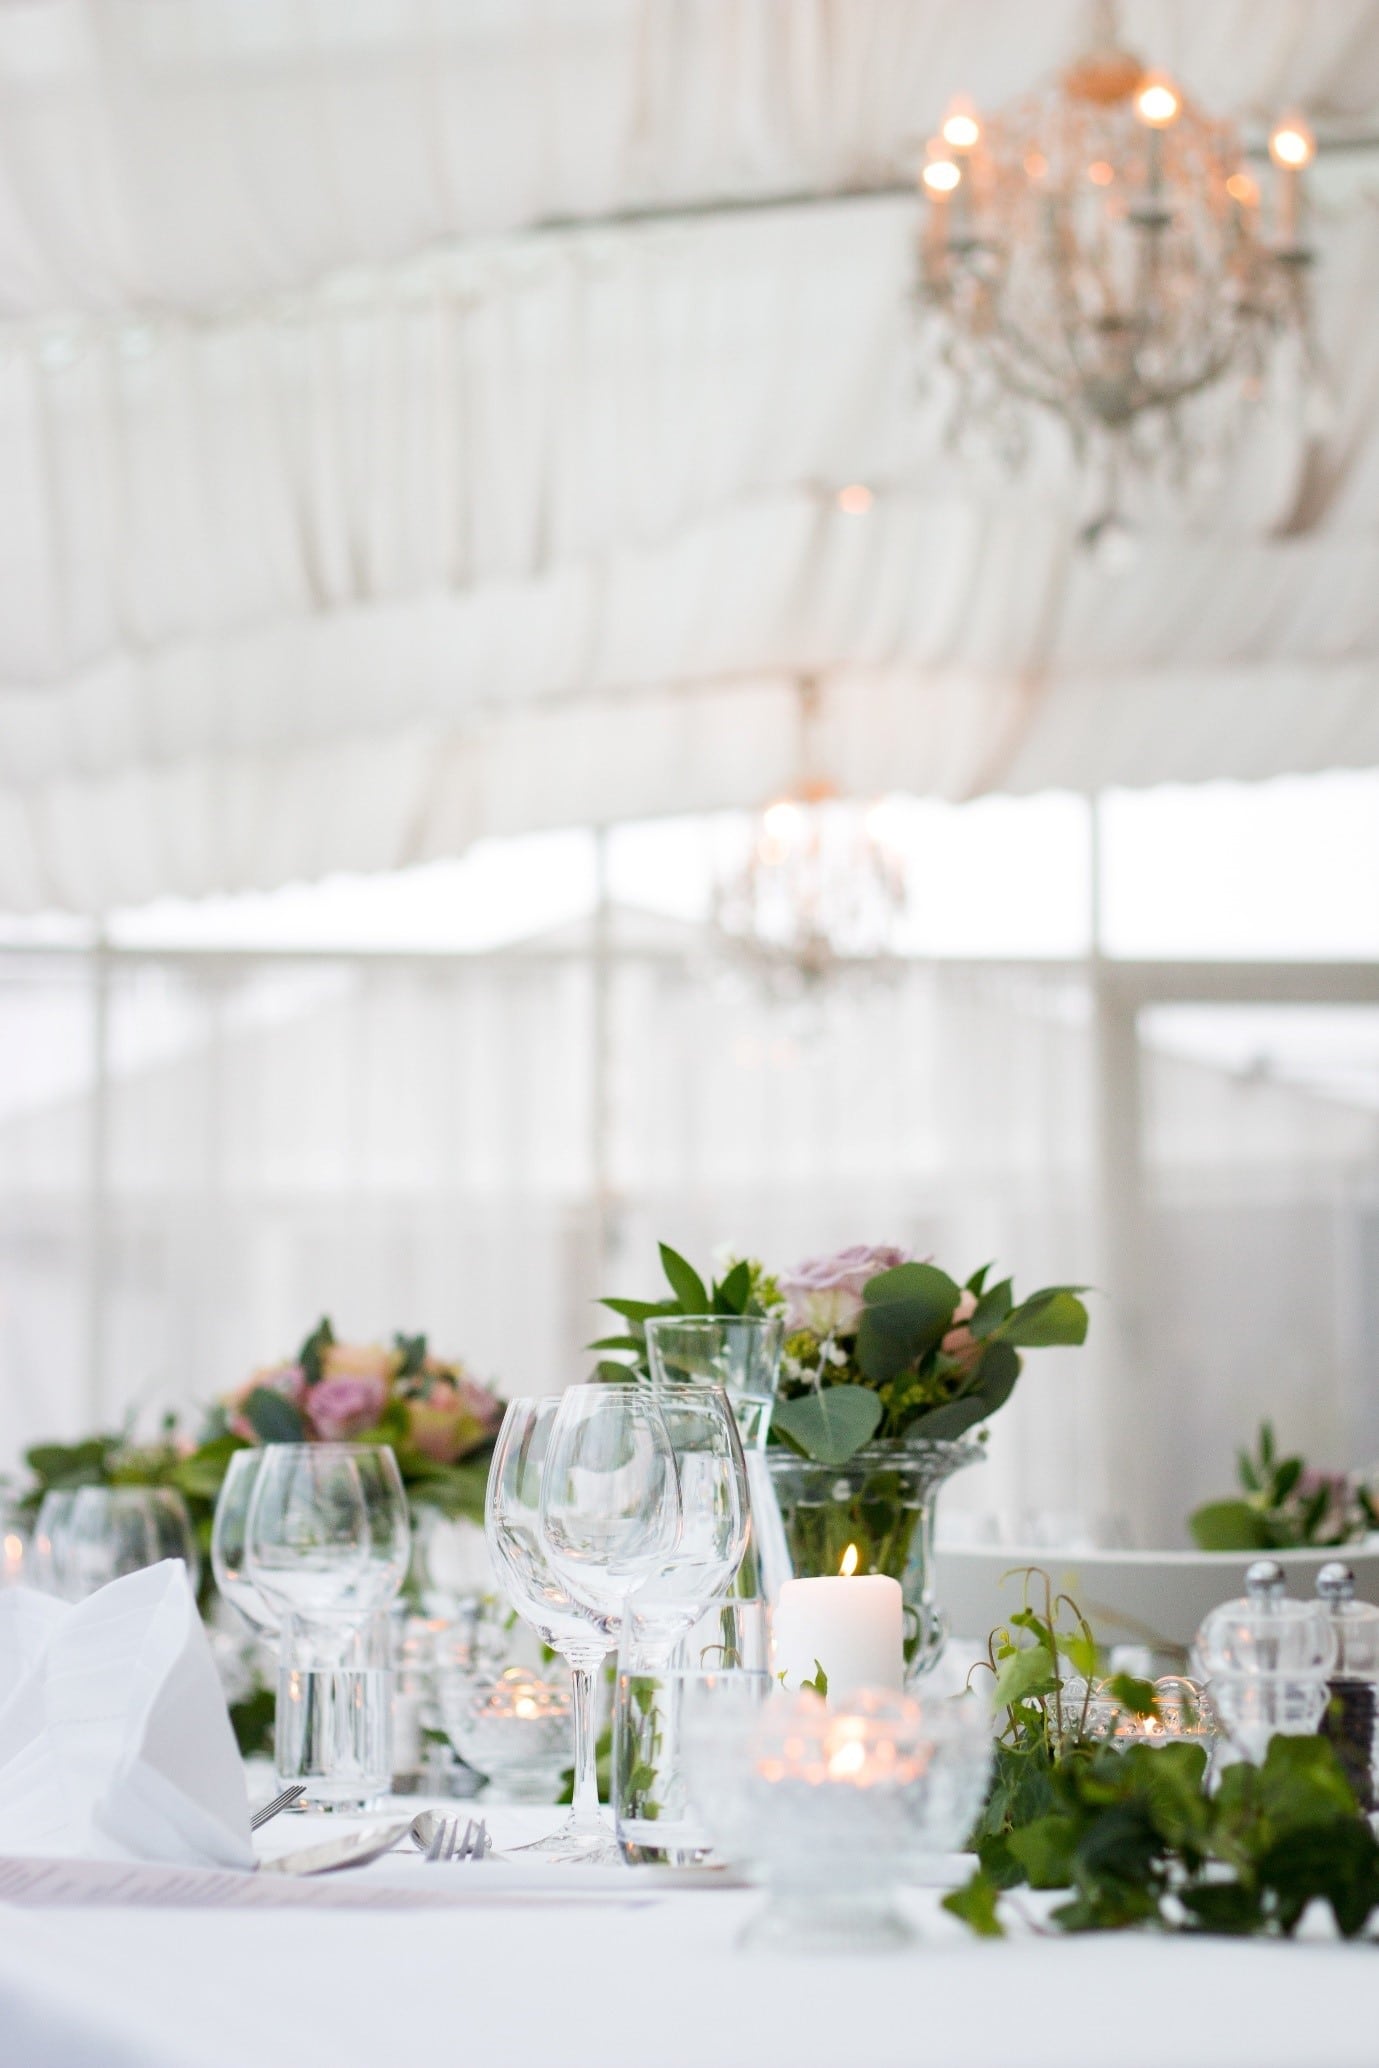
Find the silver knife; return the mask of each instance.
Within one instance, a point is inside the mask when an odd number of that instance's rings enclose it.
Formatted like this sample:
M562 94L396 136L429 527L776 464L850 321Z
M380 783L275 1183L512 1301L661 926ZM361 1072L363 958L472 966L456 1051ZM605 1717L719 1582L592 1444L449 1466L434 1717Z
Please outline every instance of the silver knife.
M351 1866L362 1866L386 1854L409 1829L409 1820L364 1832L356 1833L260 1862L257 1871L301 1876L324 1873Z

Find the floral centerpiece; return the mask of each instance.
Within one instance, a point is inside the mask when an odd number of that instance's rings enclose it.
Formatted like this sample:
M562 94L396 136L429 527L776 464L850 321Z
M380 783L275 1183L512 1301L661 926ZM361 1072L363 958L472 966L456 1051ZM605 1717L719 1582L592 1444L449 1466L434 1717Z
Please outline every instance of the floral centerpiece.
M185 1499L201 1553L203 1614L214 1615L216 1596L208 1555L216 1501L232 1455L261 1443L349 1441L388 1444L394 1449L416 1521L425 1516L481 1522L488 1467L505 1403L457 1361L435 1357L424 1335L396 1335L391 1345L341 1343L327 1318L320 1321L293 1358L262 1368L208 1411L199 1439L187 1437L175 1416L166 1417L154 1442L138 1442L131 1427L68 1444L39 1444L25 1453L30 1480L21 1508L31 1522L46 1492L86 1486L148 1485L174 1487ZM271 1720L272 1696L249 1678L239 1686L230 1675L231 1711L244 1750L259 1749Z
M267 1442L365 1442L391 1445L410 1496L449 1515L481 1520L489 1460L505 1403L457 1362L443 1360L429 1351L426 1336L395 1335L392 1345L341 1343L328 1320L323 1318L292 1360L262 1368L214 1407L197 1456L225 1458L242 1445Z
M1242 1449L1236 1458L1241 1494L1205 1503L1189 1516L1189 1529L1201 1550L1231 1552L1312 1547L1338 1547L1360 1542L1379 1529L1379 1511L1371 1487L1360 1474L1320 1470L1307 1464L1300 1456L1280 1456L1272 1423L1262 1422L1254 1454Z
M1083 1343L1089 1319L1077 1287L1050 1286L1017 1301L1010 1277L994 1280L988 1265L961 1283L933 1263L893 1246L856 1246L773 1275L758 1259L738 1259L708 1285L674 1250L661 1246L670 1297L651 1302L607 1300L625 1328L595 1347L619 1354L600 1368L607 1379L647 1373L645 1323L655 1315L779 1315L785 1328L780 1378L765 1463L777 1513L755 1516L766 1587L773 1594L783 1577L855 1571L887 1573L901 1582L906 1604L906 1653L911 1674L924 1670L941 1648L944 1627L930 1590L934 1496L946 1477L982 1456L981 1426L1008 1401L1020 1377L1024 1350Z

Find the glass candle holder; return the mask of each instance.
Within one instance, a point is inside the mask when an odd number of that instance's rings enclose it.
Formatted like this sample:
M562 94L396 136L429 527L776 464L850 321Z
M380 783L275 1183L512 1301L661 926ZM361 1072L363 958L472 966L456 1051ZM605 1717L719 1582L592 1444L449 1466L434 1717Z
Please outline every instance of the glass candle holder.
M915 1934L896 1904L896 1892L918 1859L960 1845L981 1805L992 1758L990 1721L977 1699L924 1699L864 1690L839 1709L808 1695L771 1701L754 1732L741 1804L742 1836L753 1874L769 1888L769 1903L749 1925L742 1945L809 1952L878 1951L910 1945Z
M545 1803L555 1801L570 1760L571 1700L569 1690L515 1665L492 1677L469 1678L453 1674L441 1678L441 1707L447 1734L460 1757L513 1801Z

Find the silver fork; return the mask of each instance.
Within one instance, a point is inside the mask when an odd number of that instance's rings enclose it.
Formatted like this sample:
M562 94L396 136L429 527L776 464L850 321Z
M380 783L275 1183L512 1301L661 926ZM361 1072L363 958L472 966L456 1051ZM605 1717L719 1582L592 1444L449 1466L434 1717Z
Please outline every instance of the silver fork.
M250 1831L256 1831L299 1798L305 1791L305 1784L291 1784L250 1816Z
M437 1824L425 1857L429 1863L482 1859L490 1846L485 1821L467 1820L463 1834L460 1834L458 1817L448 1818L442 1817Z

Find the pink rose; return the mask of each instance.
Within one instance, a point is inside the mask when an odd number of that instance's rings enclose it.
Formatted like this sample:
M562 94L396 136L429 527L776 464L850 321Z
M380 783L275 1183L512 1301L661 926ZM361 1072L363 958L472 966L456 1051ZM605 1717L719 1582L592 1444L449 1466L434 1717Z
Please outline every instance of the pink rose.
M862 1291L872 1278L909 1260L907 1251L891 1246L854 1245L830 1257L807 1260L779 1278L778 1284L787 1301L786 1330L808 1330L820 1337L854 1332L863 1310Z
M496 1431L504 1410L503 1403L478 1382L462 1377L457 1380L449 1373L431 1378L425 1395L408 1402L409 1438L414 1447L439 1463L450 1463L468 1453Z
M982 1346L973 1336L967 1324L975 1312L978 1303L976 1294L964 1288L953 1314L952 1325L941 1341L940 1347L943 1353L958 1360L965 1365L970 1365L980 1353Z
M388 1396L388 1385L385 1376L339 1373L326 1376L307 1391L303 1405L308 1419L317 1436L324 1441L347 1440L374 1427L382 1415Z

